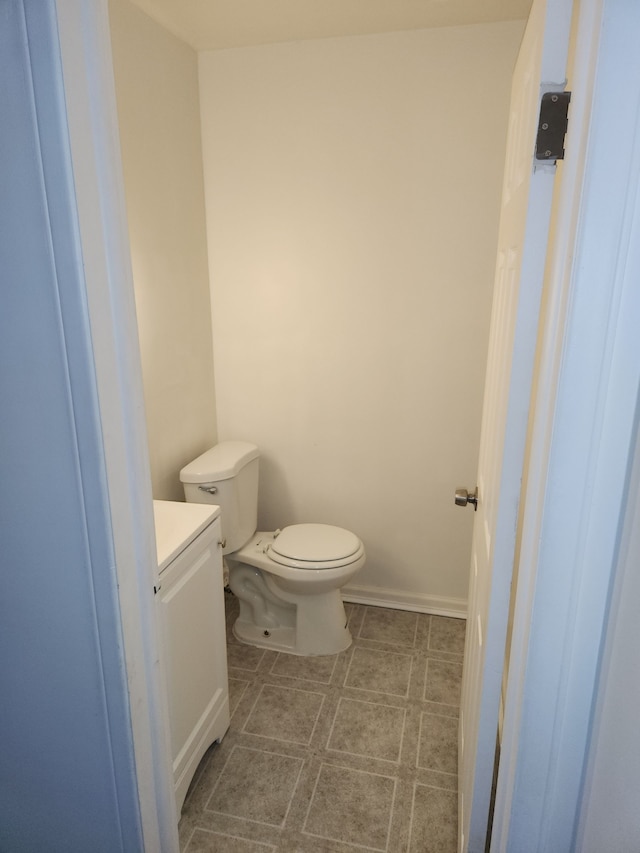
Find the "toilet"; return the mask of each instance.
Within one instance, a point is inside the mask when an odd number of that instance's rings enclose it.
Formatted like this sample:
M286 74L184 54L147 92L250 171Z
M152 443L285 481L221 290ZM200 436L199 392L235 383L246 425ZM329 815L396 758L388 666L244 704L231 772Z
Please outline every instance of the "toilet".
M216 445L184 467L179 474L187 502L216 504L221 506L223 549L229 572L229 586L239 600L240 612L232 630L239 641L255 646L300 655L330 655L345 650L352 642L339 589L349 581L365 563L364 545L354 533L336 526L312 523L292 525L272 532L257 532L257 509L259 450L253 443L226 440Z

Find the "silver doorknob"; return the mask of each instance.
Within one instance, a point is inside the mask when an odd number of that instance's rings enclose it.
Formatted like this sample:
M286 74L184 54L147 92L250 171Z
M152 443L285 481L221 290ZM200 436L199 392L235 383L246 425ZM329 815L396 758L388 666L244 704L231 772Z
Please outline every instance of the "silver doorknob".
M465 489L457 489L455 492L455 504L458 506L465 506L471 503L474 507L474 511L477 511L478 498L477 487L474 491L470 493Z

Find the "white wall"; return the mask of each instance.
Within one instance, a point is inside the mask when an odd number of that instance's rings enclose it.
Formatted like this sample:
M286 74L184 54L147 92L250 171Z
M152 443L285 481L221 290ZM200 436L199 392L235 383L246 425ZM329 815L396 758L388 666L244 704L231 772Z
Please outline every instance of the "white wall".
M184 499L178 475L181 467L215 442L215 412L203 184L196 53L125 0L110 0L109 6L114 67L142 363L153 490L157 499Z
M359 595L426 609L464 610L473 512L454 508L455 486L474 487L511 72L524 24L507 23L284 44L202 53L199 59L219 437L254 440L262 449L260 523L265 529L310 520L351 527L365 542L369 561L356 580Z

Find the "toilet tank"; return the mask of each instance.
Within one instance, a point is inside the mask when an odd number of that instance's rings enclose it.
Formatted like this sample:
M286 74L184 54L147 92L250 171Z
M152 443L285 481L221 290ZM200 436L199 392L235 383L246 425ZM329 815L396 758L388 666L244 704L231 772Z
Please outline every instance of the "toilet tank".
M225 441L214 446L185 466L179 473L187 502L220 505L222 534L225 543L223 553L231 553L242 547L251 537L257 529L258 470L259 451L257 446L251 443L239 441Z

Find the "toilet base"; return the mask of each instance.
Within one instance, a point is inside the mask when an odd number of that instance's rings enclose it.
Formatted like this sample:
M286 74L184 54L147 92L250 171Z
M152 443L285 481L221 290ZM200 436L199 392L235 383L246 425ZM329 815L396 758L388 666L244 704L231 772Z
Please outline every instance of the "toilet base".
M295 629L284 627L265 629L254 624L237 619L233 626L233 635L241 643L267 649L291 653L295 645Z
M240 642L259 647L302 656L334 655L350 647L352 641L341 596L338 589L316 594L296 595L277 588L274 579L254 568L243 564L231 563L230 586L239 601L239 615L233 626L233 634Z
M345 627L339 634L334 633L330 643L326 641L320 650L300 650L296 643L296 629L291 627L284 627L264 628L238 618L235 622L232 629L234 637L241 643L265 649L301 656L333 655L345 650L352 644L352 638L349 629Z
M258 567L268 561L261 550L248 547L228 557L231 589L239 600L239 614L233 628L234 635L240 642L259 647L301 656L335 655L347 649L352 641L339 588L360 568L365 556L351 565L335 569L317 570L289 569L281 575ZM251 564L237 557L251 558ZM257 534L261 542L266 534ZM268 568L274 567L269 559Z

